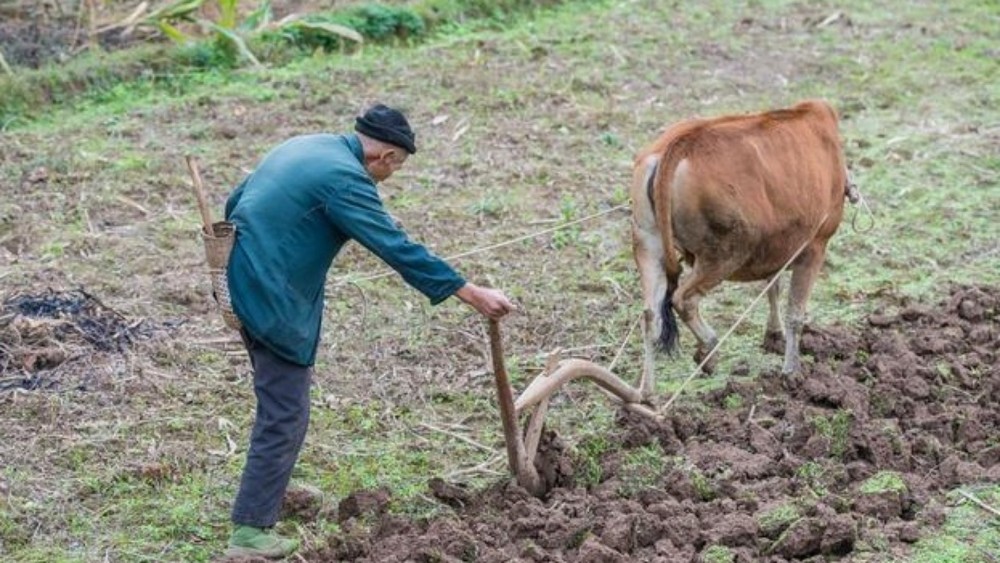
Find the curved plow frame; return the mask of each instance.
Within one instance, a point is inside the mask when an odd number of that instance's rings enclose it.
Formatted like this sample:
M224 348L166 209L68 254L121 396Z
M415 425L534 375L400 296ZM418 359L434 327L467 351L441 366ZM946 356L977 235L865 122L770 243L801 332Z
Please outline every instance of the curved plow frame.
M647 379L645 372L638 388L631 386L608 370L590 361L575 359L560 361L556 355L550 355L545 371L534 379L515 402L505 367L498 320L491 320L489 327L492 358L510 470L519 484L535 496L543 496L546 491L534 463L550 398L557 391L571 381L582 378L591 380L610 397L632 412L660 421L662 417L654 410L643 404L649 396ZM524 434L519 431L518 417L533 406Z

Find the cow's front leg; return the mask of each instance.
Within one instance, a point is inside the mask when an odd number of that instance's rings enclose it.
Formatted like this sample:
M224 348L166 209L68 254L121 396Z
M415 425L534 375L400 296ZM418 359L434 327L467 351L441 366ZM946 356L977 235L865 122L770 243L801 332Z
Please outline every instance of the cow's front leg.
M804 315L795 311L790 307L786 315L785 340L785 350L782 374L787 375L798 373L801 367L801 363L799 345L798 339L804 322Z
M801 365L799 343L806 315L806 306L824 259L825 253L825 244L814 244L803 252L793 269L790 287L788 309L786 316L785 339L785 355L782 373L788 375L799 372Z
M710 375L714 373L718 358L717 351L713 352L719 341L716 339L706 344L699 344L693 357L694 361L701 366L701 371L706 375ZM712 353L711 357L707 356Z
M785 346L785 340L779 310L780 284L780 278L776 279L772 278L774 282L768 289L767 293L769 305L769 314L762 346L765 351L777 354L783 353Z

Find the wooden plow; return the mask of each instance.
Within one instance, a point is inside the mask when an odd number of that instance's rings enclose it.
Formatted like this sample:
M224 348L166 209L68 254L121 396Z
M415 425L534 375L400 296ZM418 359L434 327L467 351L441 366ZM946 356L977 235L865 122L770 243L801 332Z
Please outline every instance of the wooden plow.
M491 350L510 469L520 485L537 497L546 494L545 484L541 483L534 462L550 397L562 386L576 379L584 378L592 381L613 400L619 401L625 409L658 422L663 421L663 414L670 409L686 387L701 371L761 298L770 291L781 275L808 245L827 218L826 213L816 226L813 233L770 279L765 286L733 324L704 356L697 367L679 386L659 409L650 408L654 386L654 345L649 337L654 317L649 310L644 311L642 320L643 344L643 369L638 387L632 387L608 370L587 360L573 359L560 362L556 356L550 356L544 371L532 381L520 396L514 402L505 369L499 324L494 320L490 321ZM534 406L523 436L518 427L518 416Z
M549 356L545 370L531 382L515 401L505 368L499 322L495 320L489 320L489 329L492 359L510 471L520 485L536 497L547 493L546 484L542 482L534 463L539 444L550 397L563 386L576 379L589 379L614 400L630 411L657 420L662 420L660 414L646 404L652 388L650 369L651 365L644 368L639 387L632 387L607 369L589 361L578 359L559 360L556 354ZM525 430L521 433L518 422L519 416L532 408Z

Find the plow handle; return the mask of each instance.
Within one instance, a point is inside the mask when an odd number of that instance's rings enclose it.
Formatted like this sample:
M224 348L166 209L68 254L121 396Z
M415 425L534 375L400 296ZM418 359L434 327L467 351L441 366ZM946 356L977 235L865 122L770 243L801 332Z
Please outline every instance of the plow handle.
M489 323L489 328L492 360L510 471L514 474L519 484L529 491L532 495L540 496L544 492L539 475L533 464L533 460L528 457L518 426L512 393L504 363L502 343L498 321L491 319Z
M502 342L500 334L499 321L490 318L489 327L491 354L499 404L510 470L516 474L520 465L516 443L519 436L512 394L504 363Z

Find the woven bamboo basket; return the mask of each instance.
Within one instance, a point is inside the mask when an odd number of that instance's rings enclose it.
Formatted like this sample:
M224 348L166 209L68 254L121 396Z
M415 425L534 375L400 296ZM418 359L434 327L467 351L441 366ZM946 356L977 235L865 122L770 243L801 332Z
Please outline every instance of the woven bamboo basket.
M203 186L194 156L187 156L186 161L192 179L194 191L203 223L201 233L205 249L208 268L214 297L226 326L235 330L241 330L241 323L233 311L228 284L227 271L230 254L235 241L236 229L234 224L226 221L213 222L205 196Z
M234 244L236 230L234 224L224 221L212 223L212 233L210 234L203 229L202 236L205 248L208 268L211 279L213 294L226 326L235 330L241 330L241 324L232 307L228 284L227 271L230 254Z

